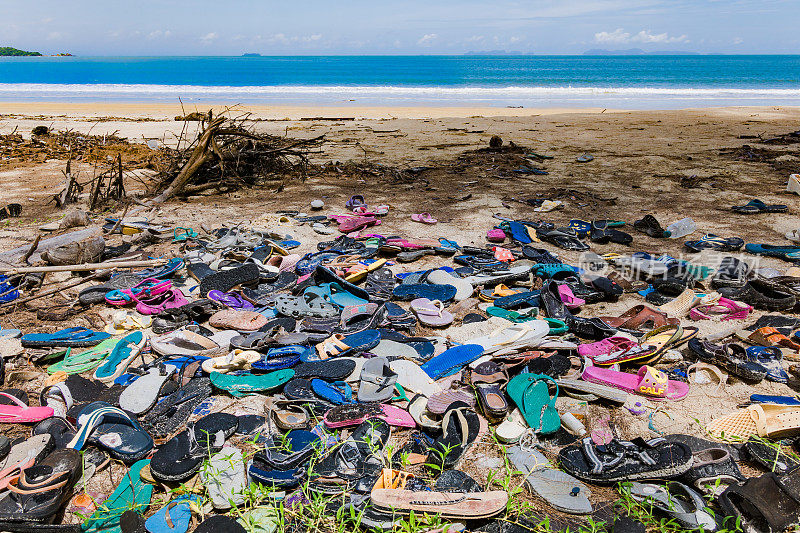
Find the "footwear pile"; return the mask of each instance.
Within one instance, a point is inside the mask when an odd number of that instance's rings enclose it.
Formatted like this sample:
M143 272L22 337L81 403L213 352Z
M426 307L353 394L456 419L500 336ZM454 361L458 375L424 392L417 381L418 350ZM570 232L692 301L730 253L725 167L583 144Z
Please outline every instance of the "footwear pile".
M49 320L74 320L90 308L109 319L101 331L78 326L0 330L0 346L20 344L2 363L34 372L24 388L0 390L0 415L7 437L0 437L0 530L22 531L56 521L90 532L313 531L322 514L349 529L388 530L424 517L424 530L527 531L555 509L573 531L591 519L636 528L630 505L649 509L686 529L721 530L738 523L747 531L779 532L800 521L800 401L791 392L800 359L800 319L791 313L800 295L800 271L759 268L735 253L745 245L741 239L708 234L685 245L700 261L639 252L597 255L589 244L633 244L622 220L571 220L567 225L504 219L487 233L487 246L464 246L446 238L412 238L376 234L389 207L370 208L362 196L353 196L346 213L327 217L283 212L273 217L282 228L306 223L325 236L336 226L343 235L318 243L302 243L284 234L243 225L207 232L110 220L104 229L139 238L139 250L105 244L115 233L49 250L42 258L56 265L172 256L145 270L105 270L77 288L75 303L41 306ZM655 416L686 400L706 402L739 381L753 392L737 410L712 411L695 436L659 432ZM0 305L8 306L29 293L20 276L0 277ZM659 240L674 234L650 214L631 225L638 232ZM791 260L800 247L749 243L744 251ZM615 486L629 509L602 505L593 486ZM649 421L649 430L623 436L615 424L625 418ZM733 210L741 214L773 213L785 207L754 201ZM535 499L525 508L509 505L519 486ZM107 469L116 485L104 493L92 488ZM558 249L584 253L571 265ZM622 305L620 313L602 312L605 303ZM431 225L434 217L423 212L414 219Z

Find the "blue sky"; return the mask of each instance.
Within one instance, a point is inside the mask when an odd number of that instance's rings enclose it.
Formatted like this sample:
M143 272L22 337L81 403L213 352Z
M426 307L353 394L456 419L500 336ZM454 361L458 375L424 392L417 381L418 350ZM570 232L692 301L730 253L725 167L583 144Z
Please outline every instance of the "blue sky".
M719 53L800 53L800 8L797 0L478 0L309 0L299 1L249 0L137 1L103 0L1 0L0 44L49 53L69 52L81 55L238 55L244 52L271 54L457 54L473 51L501 50L537 54L571 54L595 48L610 49L640 48L649 51L677 51Z

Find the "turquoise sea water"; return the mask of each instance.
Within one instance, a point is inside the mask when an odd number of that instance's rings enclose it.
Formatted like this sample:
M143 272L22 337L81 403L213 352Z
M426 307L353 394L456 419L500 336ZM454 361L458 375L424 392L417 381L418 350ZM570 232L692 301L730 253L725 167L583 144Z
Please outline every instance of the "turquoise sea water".
M173 102L180 98L185 102L356 105L451 105L553 107L672 108L730 105L800 105L800 56L730 56L661 55L655 56L374 56L272 57L58 57L0 58L0 101L46 100L93 101L99 100Z

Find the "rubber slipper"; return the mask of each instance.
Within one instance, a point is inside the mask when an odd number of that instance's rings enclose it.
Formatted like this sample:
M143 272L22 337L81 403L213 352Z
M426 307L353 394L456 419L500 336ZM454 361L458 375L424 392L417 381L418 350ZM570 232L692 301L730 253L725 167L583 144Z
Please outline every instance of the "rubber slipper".
M212 372L209 377L214 387L225 391L238 398L248 394L259 392L272 391L280 388L295 376L295 370L291 369L283 369L265 374L245 374L235 375Z
M146 374L138 378L124 389L120 395L119 400L120 407L126 411L138 415L144 413L150 409L155 405L161 390L165 382L169 379L175 371L174 367L150 368Z
M147 339L141 331L136 331L126 336L118 341L108 357L94 372L94 378L102 382L108 382L112 381L118 377L127 369L129 364L139 355L145 344Z
M518 446L512 446L507 449L507 457L516 470L524 475L525 484L528 488L554 508L562 512L573 514L588 514L592 512L592 506L590 501L591 491L587 486L572 476L554 468L542 453L534 449L524 449Z
M671 400L676 401L685 398L689 390L688 384L678 381L668 380L666 374L652 367L646 365L641 367L636 375L598 367L587 367L582 374L582 380L618 388L624 391L642 395L656 401Z
M539 374L519 374L510 380L506 387L506 392L517 406L531 429L540 434L552 434L562 426L559 414L555 407L555 400L557 396L558 388L556 383L556 396L550 397L547 381L557 383L552 377Z
M92 444L109 452L111 456L128 464L138 461L149 454L155 446L152 437L141 427L139 423L122 410L111 406L106 402L98 401L90 404L83 408L78 417L78 431L67 447L81 451L86 444Z
M154 486L143 482L141 478L141 471L149 464L150 460L142 460L132 465L130 470L126 472L113 492L88 518L82 526L83 531L90 533L113 533L120 530L120 523L122 515L125 511L134 511L142 516L148 509L151 499Z

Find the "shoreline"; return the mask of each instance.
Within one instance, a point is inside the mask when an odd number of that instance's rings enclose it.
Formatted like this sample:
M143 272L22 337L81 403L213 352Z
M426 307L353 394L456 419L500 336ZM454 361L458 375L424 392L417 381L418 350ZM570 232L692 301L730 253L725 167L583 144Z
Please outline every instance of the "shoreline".
M204 112L211 108L216 112L229 109L235 112L251 113L254 119L279 121L286 120L298 120L321 117L330 118L347 118L375 120L386 119L466 118L478 116L483 117L522 117L567 114L586 114L628 112L624 109L610 109L599 107L577 108L561 107L539 108L475 106L352 106L318 104L312 105L259 105L212 103L196 104L137 102L119 102L9 101L0 103L0 118L6 118L10 115L22 115L13 118L34 117L45 115L64 118L87 117L105 118L110 117L173 120L175 116L196 111Z
M133 102L0 101L0 120L17 119L50 119L94 118L99 121L134 120L174 121L176 116L196 112L205 112L212 108L217 113L227 109L236 114L249 113L253 119L264 121L298 121L314 119L329 120L333 118L363 120L470 118L503 118L569 115L636 113L634 114L695 112L713 114L725 114L773 113L782 114L800 111L800 106L775 105L763 106L727 106L650 109L636 109L589 107L580 108L560 107L531 107L451 106L351 106L318 104L312 105L256 105L213 103L204 104Z

